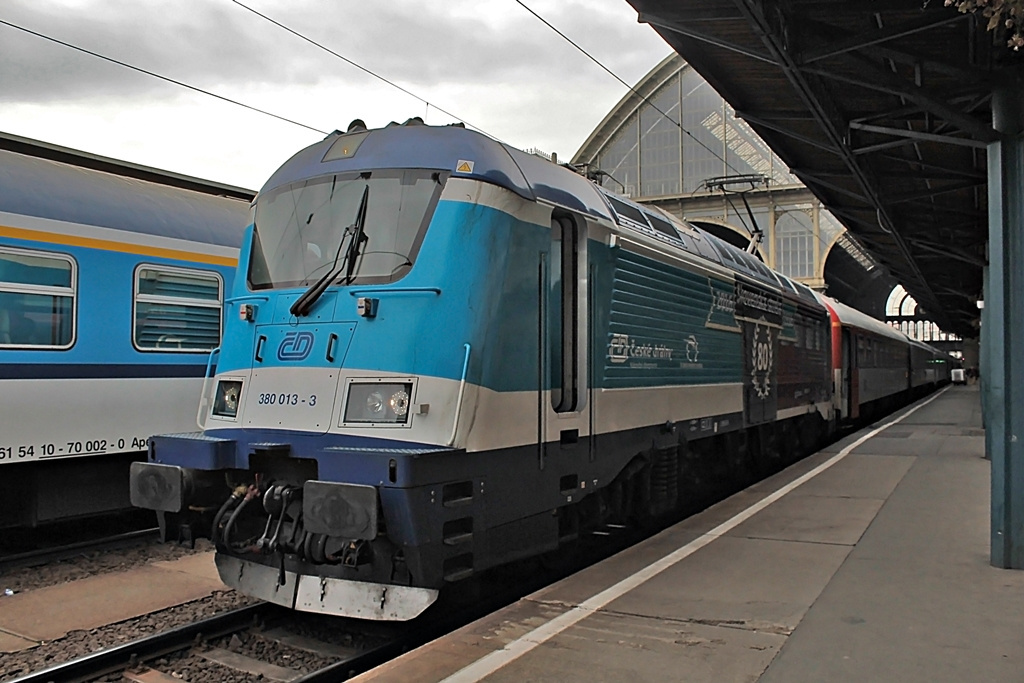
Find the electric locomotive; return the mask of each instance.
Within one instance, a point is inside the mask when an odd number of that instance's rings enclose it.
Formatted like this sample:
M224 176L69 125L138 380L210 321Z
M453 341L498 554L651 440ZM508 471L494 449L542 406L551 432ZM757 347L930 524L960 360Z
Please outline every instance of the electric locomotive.
M813 447L835 422L829 312L809 289L767 269L758 259L662 212L609 193L573 171L457 126L430 127L414 119L375 130L356 125L298 152L271 177L257 196L229 298L223 342L211 358L202 431L152 436L148 461L132 467L131 498L137 506L160 511L168 537L183 533L212 535L222 581L246 593L299 610L376 619L408 620L425 610L443 587L500 564L552 551L611 525L638 523L668 515L712 484L717 467L760 474L788 456Z

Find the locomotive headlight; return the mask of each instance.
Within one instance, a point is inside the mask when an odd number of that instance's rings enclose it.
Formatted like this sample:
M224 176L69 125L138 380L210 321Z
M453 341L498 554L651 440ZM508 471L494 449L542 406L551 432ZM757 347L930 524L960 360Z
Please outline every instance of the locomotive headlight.
M400 389L391 395L388 404L392 412L397 416L404 418L408 411L409 399L408 392L404 389Z
M237 416L242 385L242 381L232 380L221 380L218 384L213 406L213 415L232 418Z
M383 395L378 391L373 391L367 396L366 403L367 415L376 418L383 417L385 414L385 403Z
M404 382L353 382L349 384L343 423L405 424L408 420L410 395L412 391L412 383Z

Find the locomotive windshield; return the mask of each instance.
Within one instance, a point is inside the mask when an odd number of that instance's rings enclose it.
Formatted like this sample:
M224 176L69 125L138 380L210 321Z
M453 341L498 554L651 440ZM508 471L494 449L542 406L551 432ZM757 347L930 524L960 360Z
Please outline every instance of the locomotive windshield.
M248 276L249 286L254 290L311 285L334 269L341 261L351 242L358 215L366 211L362 222L359 248L351 254L354 260L345 269L345 283L388 283L402 278L412 266L444 182L446 175L435 171L416 170L382 170L332 175L306 180L279 188L257 198L255 210L255 230Z

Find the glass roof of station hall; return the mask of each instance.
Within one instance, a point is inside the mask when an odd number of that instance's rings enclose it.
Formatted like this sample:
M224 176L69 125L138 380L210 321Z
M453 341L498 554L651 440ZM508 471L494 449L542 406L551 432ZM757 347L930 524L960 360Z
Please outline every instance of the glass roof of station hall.
M686 199L710 195L706 180L728 176L760 176L770 190L805 188L783 162L734 111L714 89L677 54L671 54L638 83L634 92L627 95L613 108L573 158L573 164L586 166L590 173L597 171L602 186L642 202L669 198ZM834 243L867 271L877 268L877 263L844 229L836 218L823 209L820 222L821 238L826 245Z
M626 96L602 122L577 154L574 163L586 163L608 174L603 180L610 188L636 198L650 198L694 193L702 190L705 178L754 174L766 177L773 186L801 186L786 166L713 89L709 84L674 53L652 70L635 89L646 101L632 93Z

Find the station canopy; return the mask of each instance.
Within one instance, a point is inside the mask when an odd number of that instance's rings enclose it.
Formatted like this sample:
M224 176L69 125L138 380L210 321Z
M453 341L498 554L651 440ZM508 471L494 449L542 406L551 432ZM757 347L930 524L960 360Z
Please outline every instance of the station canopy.
M629 0L643 22L650 24L683 59L701 74L856 238L916 299L921 310L944 330L967 337L977 337L988 231L986 146L997 138L991 122L991 99L996 80L1008 66L1020 65L1021 56L1007 48L1006 30L987 31L988 18L945 6L942 0Z

